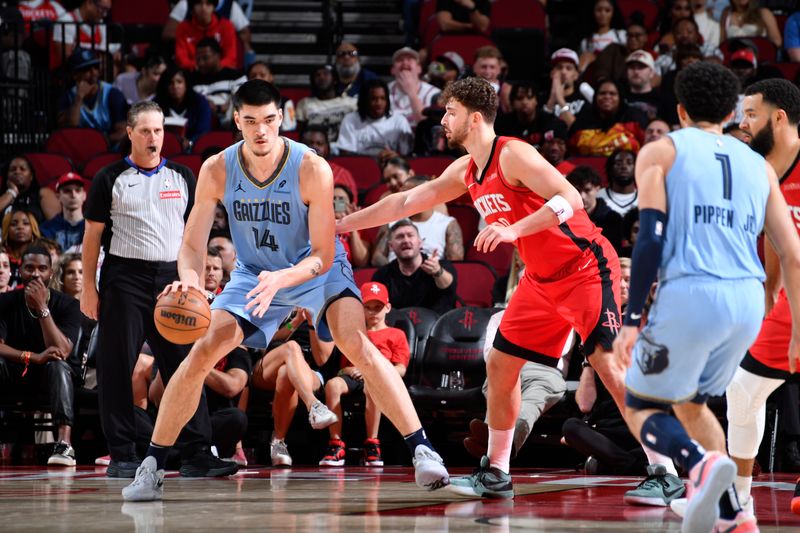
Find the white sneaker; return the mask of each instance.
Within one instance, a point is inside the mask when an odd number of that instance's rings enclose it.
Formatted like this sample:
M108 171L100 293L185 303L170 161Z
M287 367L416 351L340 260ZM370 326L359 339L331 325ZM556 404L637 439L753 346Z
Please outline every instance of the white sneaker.
M149 456L144 459L136 472L136 475L133 482L122 490L123 500L130 501L152 501L161 500L163 496L163 491L164 469L157 470L156 458Z
M440 455L425 445L418 445L415 450L413 461L415 472L415 479L418 486L433 491L444 487L450 484L449 474Z
M48 465L69 466L76 466L75 451L71 445L63 441L60 441L55 444L53 453L49 458L47 463Z
M279 439L272 439L270 446L270 454L272 466L292 466L292 458L284 441Z
M317 430L319 429L323 429L337 422L338 418L336 414L329 410L325 404L319 401L313 404L309 412L308 420L313 429Z

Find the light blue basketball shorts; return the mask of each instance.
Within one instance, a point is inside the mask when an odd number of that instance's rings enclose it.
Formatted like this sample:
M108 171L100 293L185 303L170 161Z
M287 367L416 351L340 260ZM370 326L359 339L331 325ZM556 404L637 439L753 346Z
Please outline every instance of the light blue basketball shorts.
M633 362L626 375L626 386L631 407L638 407L636 400L665 404L683 403L691 400L702 402L706 397L722 395L746 352L758 335L764 313L764 289L759 279L722 280L706 277L689 276L668 281L660 284L646 325L635 344L632 355Z
M245 310L245 305L250 301L246 296L259 282L257 275L246 269L239 266L231 273L231 279L212 304L212 309L223 309L238 318L245 334L243 344L249 347L260 349L266 348L275 333L282 323L296 307L305 308L312 313L318 337L325 342L333 340L324 315L328 305L340 297L345 295L360 298L360 293L354 281L352 269L348 261L337 257L328 272L303 284L278 291L264 316L260 318L250 313L255 309Z

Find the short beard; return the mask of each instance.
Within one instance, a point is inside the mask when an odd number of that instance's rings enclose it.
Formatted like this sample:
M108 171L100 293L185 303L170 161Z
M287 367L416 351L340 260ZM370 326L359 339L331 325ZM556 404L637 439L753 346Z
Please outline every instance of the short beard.
M337 64L335 68L340 78L350 79L351 78L357 77L360 71L360 63L356 62L351 66L342 66Z
M462 146L466 139L468 131L464 128L463 130L456 131L452 131L450 137L447 141L448 147L452 149L456 149Z
M773 150L775 143L774 134L771 121L768 121L765 127L751 138L750 146L754 151L765 157Z

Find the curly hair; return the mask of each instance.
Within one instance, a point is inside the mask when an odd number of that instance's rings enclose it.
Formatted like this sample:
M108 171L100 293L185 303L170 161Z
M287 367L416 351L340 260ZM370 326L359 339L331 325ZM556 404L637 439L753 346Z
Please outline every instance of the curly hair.
M386 99L386 108L384 114L385 119L391 116L391 105L390 92L388 88L388 84L380 78L376 78L364 82L360 88L357 100L357 112L362 120L369 118L371 92L375 89L383 89Z
M448 102L452 99L466 107L469 112L479 112L486 123L493 124L497 115L498 103L497 93L488 81L478 77L469 77L454 82L445 88L443 95L443 101Z
M683 69L678 73L675 84L675 93L679 103L684 107L692 121L697 122L704 121L716 124L720 123L734 110L737 103L740 86L738 78L727 68L718 64L709 62L696 62Z
M761 94L763 102L771 104L780 109L784 110L788 118L790 124L795 125L800 124L800 89L793 83L787 80L778 78L772 78L759 81L748 86L745 92L746 96L757 94Z

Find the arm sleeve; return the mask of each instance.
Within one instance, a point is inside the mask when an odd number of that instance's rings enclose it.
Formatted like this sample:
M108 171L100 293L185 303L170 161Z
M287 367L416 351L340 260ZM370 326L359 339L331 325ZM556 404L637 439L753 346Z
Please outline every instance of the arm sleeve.
M99 172L92 181L87 200L84 209L84 215L86 219L107 224L110 220L110 215L112 198L113 176L108 167Z
M640 213L640 229L635 247L632 255L631 278L628 304L623 324L631 326L639 326L643 309L652 284L656 279L662 256L664 243L664 233L666 226L666 213L655 209L642 209Z

